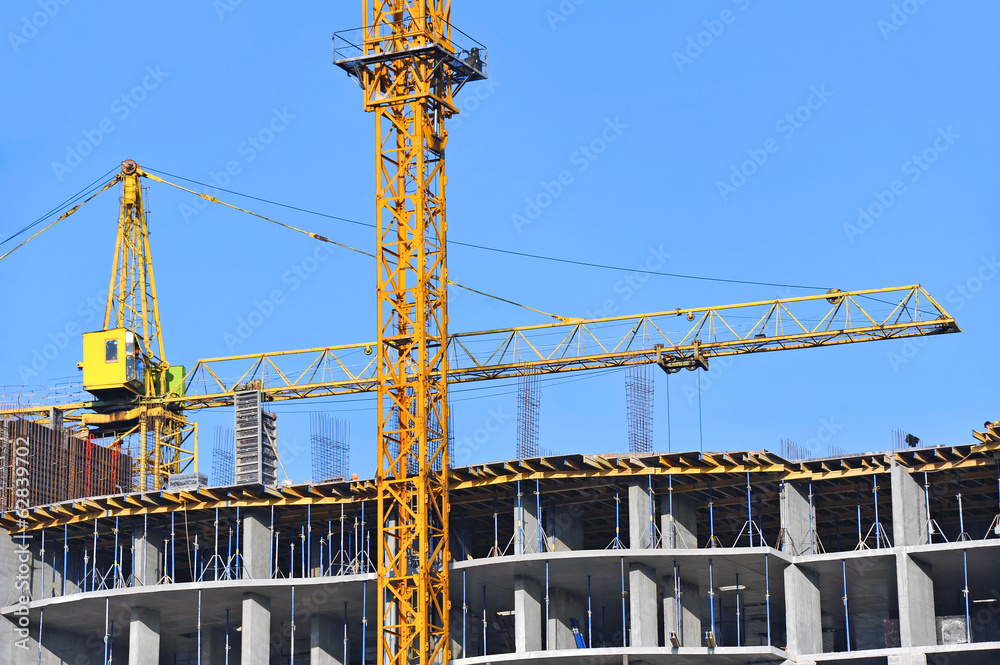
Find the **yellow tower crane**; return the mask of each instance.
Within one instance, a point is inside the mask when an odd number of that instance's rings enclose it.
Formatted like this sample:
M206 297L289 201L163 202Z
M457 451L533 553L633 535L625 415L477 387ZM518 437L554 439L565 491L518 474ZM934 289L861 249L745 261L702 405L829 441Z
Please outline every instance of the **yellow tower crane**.
M172 367L165 359L143 190L140 179L143 174L134 161L126 160L115 180L121 184L120 210L114 257L103 328L83 335L84 361L78 365L83 371L83 385L97 400L89 405L92 411L81 418L94 434L120 442L125 439L138 440L132 450L134 464L133 475L138 477L139 489L163 489L170 474L179 472L196 460L197 424L187 422L180 406L157 403L156 398L183 395L184 366Z
M379 636L377 661L386 665L449 662L449 563L447 289L445 176L446 120L457 112L453 95L467 82L486 78L485 49L451 26L450 0L366 0L364 28L335 35L335 63L356 78L365 92L365 110L376 113L377 146L376 217L377 231L377 411L379 439L376 477L379 516L378 565Z

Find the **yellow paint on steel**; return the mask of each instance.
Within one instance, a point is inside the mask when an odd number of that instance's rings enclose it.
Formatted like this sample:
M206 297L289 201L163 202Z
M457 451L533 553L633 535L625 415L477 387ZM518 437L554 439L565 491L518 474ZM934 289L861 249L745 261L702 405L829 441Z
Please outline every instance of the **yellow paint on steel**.
M824 294L686 310L680 309L654 313L447 335L448 380L449 384L535 374L618 367L656 362L658 345L671 359L690 360L698 353L707 358L780 350L823 347L867 341L899 339L960 331L954 319L919 285L847 292L833 305ZM165 403L178 403L191 410L228 404L238 382L262 378L267 399L280 400L370 392L376 389L375 364L364 354L371 342L356 344L199 360L185 378L186 396L164 398ZM722 322L714 336L702 339L703 322L708 315ZM860 304L866 299L882 304L888 298L890 314L876 317L870 306ZM672 333L670 328L687 322L687 313L701 312L694 323ZM292 371L278 368L284 362L303 369ZM739 326L736 321L752 321L750 325ZM239 377L225 382L220 376ZM819 323L807 324L808 316Z

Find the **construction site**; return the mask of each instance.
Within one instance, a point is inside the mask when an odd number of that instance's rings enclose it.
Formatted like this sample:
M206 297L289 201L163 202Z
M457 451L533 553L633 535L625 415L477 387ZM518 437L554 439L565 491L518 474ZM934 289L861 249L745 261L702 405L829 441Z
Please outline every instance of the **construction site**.
M778 450L662 451L653 436L654 376L707 371L713 363L745 355L904 340L932 344L961 331L960 322L922 285L825 292L629 315L557 319L550 323L461 333L449 329L448 290L478 291L451 280L447 262L445 124L459 112L462 89L489 78L489 49L452 25L450 1L379 0L365 3L365 27L333 35L333 65L360 87L377 132L376 244L371 253L196 191L132 160L40 232L75 213L96 196L119 197L118 231L102 326L71 342L82 347L79 381L36 394L26 389L0 398L0 664L295 665L568 664L991 665L1000 661L1000 423L988 423L951 445L927 445L902 430L881 450L863 453L784 442ZM374 339L357 343L210 358L184 365L168 363L153 267L148 185L174 189L284 228L290 238L375 257L377 309ZM551 452L539 435L540 377L616 369L624 378L628 449L597 454ZM457 465L450 386L504 379L516 383L516 446L510 458ZM351 474L351 424L310 403L369 394L376 406L378 438L374 478ZM309 407L311 481L291 481L283 468L282 421L274 407L294 400ZM226 414L209 447L199 414Z

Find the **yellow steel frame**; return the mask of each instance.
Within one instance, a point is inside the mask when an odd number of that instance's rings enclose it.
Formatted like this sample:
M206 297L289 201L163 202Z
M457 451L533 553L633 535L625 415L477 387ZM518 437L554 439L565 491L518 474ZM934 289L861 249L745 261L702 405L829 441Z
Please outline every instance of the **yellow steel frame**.
M143 343L145 353L157 362L162 363L164 355L157 296L151 255L144 197L140 179L141 171L134 161L128 160L123 163L119 177L122 183L122 191L117 238L103 329L126 328L139 336Z
M130 423L125 432L116 433L121 438L138 436L139 444L135 462L140 491L165 488L169 474L180 472L197 460L197 426L189 424L185 418L180 404L162 404L155 399L166 392L167 369L151 253L144 197L140 179L145 174L131 159L122 163L122 170L118 177L123 184L116 244L103 329L125 328L137 334L150 363L145 378L145 393L134 411L108 414L88 414L83 417L84 424ZM193 447L185 446L193 440Z
M448 514L447 289L444 145L448 139L443 122L454 113L450 11L450 0L366 0L362 59L366 67L357 71L365 93L365 110L376 112L377 160L376 216L377 220L377 307L379 323L375 362L379 440L376 482L379 517L378 559L379 635L377 661L386 665L449 662Z
M703 308L669 310L664 312L455 334L447 336L448 384L525 375L629 366L660 361L678 367L694 367L700 359L770 351L824 347L868 341L901 339L960 331L954 319L922 286L910 286L850 291ZM371 342L300 350L205 359L198 362L185 378L185 396L164 398L192 409L229 405L236 384L259 379L268 400L284 400L376 391L376 358L371 356Z

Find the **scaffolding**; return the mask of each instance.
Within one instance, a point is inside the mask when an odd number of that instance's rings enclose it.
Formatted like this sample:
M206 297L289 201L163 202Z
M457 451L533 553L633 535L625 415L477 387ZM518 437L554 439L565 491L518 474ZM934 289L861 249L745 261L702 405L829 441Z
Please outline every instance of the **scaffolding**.
M350 442L350 427L348 422L321 412L311 412L310 417L310 430L312 474L313 481L317 483L332 480L342 480L347 478L349 462Z
M628 428L629 452L634 453L650 453L653 449L653 421L654 383L652 369L652 365L638 365L627 368L625 381Z

